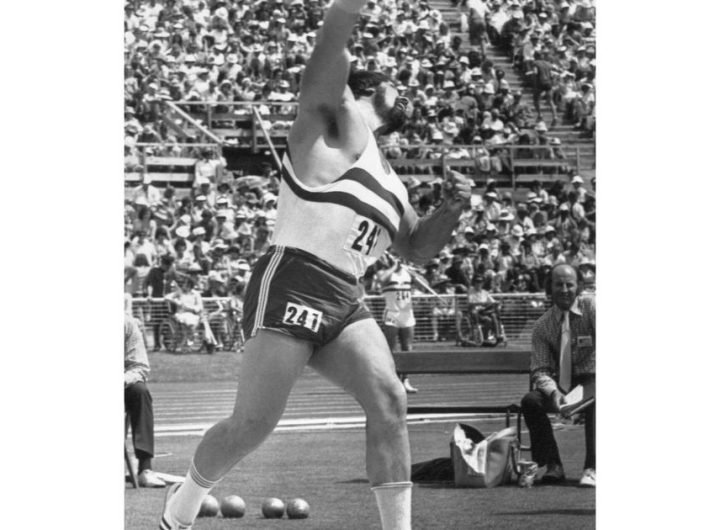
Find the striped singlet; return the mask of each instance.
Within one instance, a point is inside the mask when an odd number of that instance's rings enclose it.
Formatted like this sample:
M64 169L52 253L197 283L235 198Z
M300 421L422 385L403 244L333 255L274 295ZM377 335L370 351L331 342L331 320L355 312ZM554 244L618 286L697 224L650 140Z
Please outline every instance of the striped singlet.
M412 277L405 267L401 267L399 271L393 271L390 275L386 284L382 287L382 291L385 301L387 310L395 312L408 311L412 311Z
M370 134L366 148L356 162L334 182L320 186L308 187L296 177L287 151L283 158L283 167L278 202L278 212L271 244L279 246L298 248L319 257L338 269L357 278L363 275L368 266L375 262L392 243L398 231L402 217L409 206L407 190L378 148L374 135Z
M401 267L400 270L394 270L390 275L382 290L383 296L385 300L385 308L383 320L386 325L398 327L402 328L414 326L416 322L415 321L412 302L412 276L405 267Z

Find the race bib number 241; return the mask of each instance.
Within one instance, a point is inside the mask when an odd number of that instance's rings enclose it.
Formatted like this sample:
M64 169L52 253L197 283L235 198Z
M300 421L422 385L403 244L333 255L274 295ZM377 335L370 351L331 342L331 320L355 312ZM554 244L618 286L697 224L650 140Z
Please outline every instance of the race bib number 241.
M295 304L291 302L287 302L285 313L282 322L286 324L304 327L314 332L318 331L322 318L322 312L303 305Z

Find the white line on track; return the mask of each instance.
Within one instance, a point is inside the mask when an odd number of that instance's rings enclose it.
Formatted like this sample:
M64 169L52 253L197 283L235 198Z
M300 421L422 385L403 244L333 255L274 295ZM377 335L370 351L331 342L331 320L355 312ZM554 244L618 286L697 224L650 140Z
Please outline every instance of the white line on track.
M331 430L365 428L365 416L354 416L352 417L330 417L313 419L281 420L273 432ZM443 423L459 420L501 418L505 415L491 414L425 414L421 415L408 415L408 425ZM204 423L189 423L173 425L156 426L155 437L184 436L202 436L207 429L211 427L213 423L202 422Z

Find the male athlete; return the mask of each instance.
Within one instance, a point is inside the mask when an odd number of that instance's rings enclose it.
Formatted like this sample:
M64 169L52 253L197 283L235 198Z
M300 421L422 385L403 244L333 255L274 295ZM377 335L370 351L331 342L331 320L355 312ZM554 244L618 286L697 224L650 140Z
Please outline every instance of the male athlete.
M349 76L349 56L346 45L365 0L336 0L328 9L314 49L303 76L297 117L289 134L278 201L278 214L270 250L257 262L246 290L244 325L247 340L240 366L236 402L232 415L209 429L199 444L184 483L169 488L160 525L162 530L190 528L205 495L233 466L262 443L278 423L293 385L307 364L354 396L366 412L366 470L378 504L383 529L406 530L411 528L410 454L406 422L406 393L395 372L393 358L379 326L359 300L360 290L359 277L390 245L405 259L422 262L434 257L448 239L471 193L469 181L454 172L444 185L444 202L432 215L419 219L409 204L406 189L377 149L375 135L388 134L401 125L405 114L404 102L388 77L362 71Z
M412 288L413 278L407 266L403 264L401 260L393 261L392 257L388 256L389 267L376 273L381 286L382 294L385 301L385 308L383 316L383 330L391 352L395 351L399 340L401 351L411 351L416 321L413 310L412 295ZM417 389L411 385L406 374L398 374L406 391L410 393L416 393Z

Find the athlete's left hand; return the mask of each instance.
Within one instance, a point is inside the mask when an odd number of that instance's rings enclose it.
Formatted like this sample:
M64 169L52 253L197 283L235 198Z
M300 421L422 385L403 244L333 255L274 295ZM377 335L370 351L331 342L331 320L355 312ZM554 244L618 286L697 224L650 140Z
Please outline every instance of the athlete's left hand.
M443 185L443 196L445 201L450 208L456 210L461 210L469 203L471 195L472 181L457 171L451 170L447 170L447 175Z

